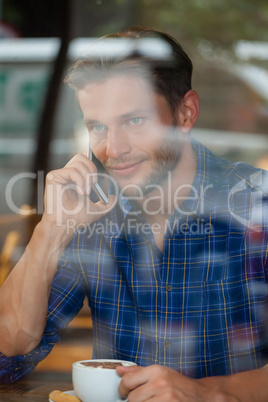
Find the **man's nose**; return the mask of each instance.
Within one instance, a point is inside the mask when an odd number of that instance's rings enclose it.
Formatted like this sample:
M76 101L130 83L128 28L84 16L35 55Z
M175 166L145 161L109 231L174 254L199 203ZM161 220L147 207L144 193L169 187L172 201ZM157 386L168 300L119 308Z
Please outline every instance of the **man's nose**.
M107 157L114 159L118 158L119 157L123 154L128 153L131 151L131 147L126 133L122 131L114 129L110 129L107 134L106 153Z

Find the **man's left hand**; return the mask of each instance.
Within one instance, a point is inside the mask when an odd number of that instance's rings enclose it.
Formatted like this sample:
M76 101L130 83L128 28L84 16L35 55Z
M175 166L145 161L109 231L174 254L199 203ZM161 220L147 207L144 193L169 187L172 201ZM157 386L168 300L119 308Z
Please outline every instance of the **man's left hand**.
M134 366L130 367L118 367L117 372L122 378L119 388L119 392L123 397L128 398L128 402L141 402L145 401L158 402L176 402L180 401L195 402L215 402L219 400L226 402L236 402L239 400L227 395L223 395L220 390L216 391L211 385L209 381L202 382L202 380L194 380L187 377L170 368L154 365L153 366L145 367Z

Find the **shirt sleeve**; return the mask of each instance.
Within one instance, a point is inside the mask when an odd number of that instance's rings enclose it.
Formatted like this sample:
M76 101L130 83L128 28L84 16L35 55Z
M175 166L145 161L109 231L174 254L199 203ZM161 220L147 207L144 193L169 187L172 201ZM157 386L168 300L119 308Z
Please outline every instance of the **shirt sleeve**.
M49 300L48 307L47 324L43 336L39 345L28 354L11 357L8 357L0 352L0 383L10 383L20 379L32 371L40 361L44 359L50 352L55 344L59 339L58 331L67 326L68 324L79 311L82 307L86 292L84 279L80 272L77 272L72 266L67 264L67 260L64 256L59 263L58 269L53 280Z

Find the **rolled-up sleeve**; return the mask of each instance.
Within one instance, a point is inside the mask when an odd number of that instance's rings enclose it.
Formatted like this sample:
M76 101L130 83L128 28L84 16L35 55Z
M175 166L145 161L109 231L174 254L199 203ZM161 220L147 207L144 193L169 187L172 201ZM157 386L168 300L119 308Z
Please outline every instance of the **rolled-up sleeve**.
M37 365L41 361L49 354L55 344L59 339L59 330L64 329L79 311L83 305L84 298L86 293L83 275L72 266L67 264L66 255L60 260L58 268L52 283L48 306L47 323L43 336L38 346L28 354L11 357L6 356L0 352L0 383L8 383L13 382L23 377L32 371Z

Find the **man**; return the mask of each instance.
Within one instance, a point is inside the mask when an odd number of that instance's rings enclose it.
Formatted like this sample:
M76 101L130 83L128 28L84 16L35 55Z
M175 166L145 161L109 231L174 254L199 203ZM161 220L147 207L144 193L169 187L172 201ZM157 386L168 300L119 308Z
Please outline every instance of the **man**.
M130 401L266 401L268 397L268 367L262 357L262 335L265 330L267 242L263 229L267 212L265 185L267 191L267 175L245 164L234 164L218 158L198 142L190 138L189 134L198 116L199 106L198 96L191 88L192 63L177 42L167 35L149 29L135 28L100 40L112 47L111 38L132 38L128 51L114 55L102 54L84 58L73 65L65 81L75 90L89 135L94 161L82 154L77 155L62 169L51 172L47 175L44 216L36 229L24 255L1 289L1 376L3 381L14 381L33 369L36 364L47 355L58 338L57 331L66 325L81 308L85 295L89 298L93 321L94 341L94 357L130 360L137 362L137 367L121 367L117 369L122 378L119 392ZM98 163L109 176L109 203L93 202L90 198L95 191ZM157 52L145 52L142 39L153 38L168 46L164 61Z

